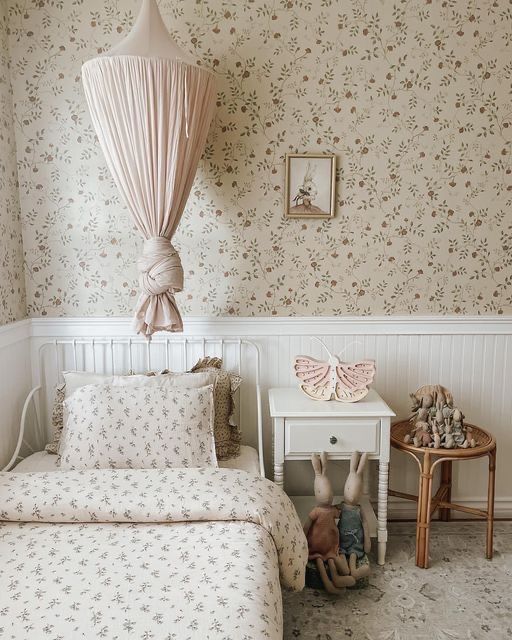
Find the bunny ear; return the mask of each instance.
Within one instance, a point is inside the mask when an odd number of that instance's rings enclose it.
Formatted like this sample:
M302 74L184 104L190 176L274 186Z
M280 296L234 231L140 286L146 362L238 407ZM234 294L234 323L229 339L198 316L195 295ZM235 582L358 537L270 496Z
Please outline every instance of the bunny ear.
M350 472L357 472L357 468L360 454L358 451L354 451L351 457L350 466Z
M362 474L363 471L366 463L367 457L367 452L364 452L361 456L357 469L357 474Z
M311 459L312 465L314 469L315 473L315 475L321 475L322 471L322 466L319 454L313 453Z
M328 459L327 455L325 451L324 451L320 454L320 458L322 466L322 475L325 475L327 470Z

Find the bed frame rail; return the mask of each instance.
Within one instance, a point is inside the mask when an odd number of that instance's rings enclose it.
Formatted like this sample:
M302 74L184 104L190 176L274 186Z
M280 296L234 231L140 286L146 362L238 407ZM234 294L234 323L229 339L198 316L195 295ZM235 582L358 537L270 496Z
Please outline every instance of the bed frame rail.
M20 450L23 445L32 450L25 438L29 409L32 404L35 410L35 425L38 442L47 441L47 435L45 425L48 421L53 387L63 380L62 371L76 370L119 375L167 369L174 371L187 371L201 357L221 357L226 368L241 375L244 381L237 398L237 414L243 433L248 430L246 422L256 426L257 438L255 444L258 451L260 474L265 475L263 452L263 425L260 368L261 355L259 345L244 338L188 337L163 337L157 336L149 341L142 337L56 339L42 343L38 349L37 369L34 373L36 385L27 396L22 412L17 443L11 460L1 471L9 471L20 458Z

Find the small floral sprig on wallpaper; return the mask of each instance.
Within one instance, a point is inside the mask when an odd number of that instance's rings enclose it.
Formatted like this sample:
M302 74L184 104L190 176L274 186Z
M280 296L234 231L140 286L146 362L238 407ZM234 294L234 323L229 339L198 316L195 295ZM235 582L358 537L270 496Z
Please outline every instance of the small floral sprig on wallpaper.
M206 150L177 238L185 270L185 289L178 301L186 315L478 314L512 313L512 240L510 134L512 129L511 78L512 17L508 0L444 0L378 2L321 0L232 0L160 0L163 17L179 44L217 73L218 105ZM114 44L127 33L138 11L139 0L8 0L9 33L29 314L78 315L130 314L137 294L136 265L140 244L108 173L92 129L81 86L80 64ZM337 154L337 216L330 221L292 220L284 218L284 155L289 152L317 152Z

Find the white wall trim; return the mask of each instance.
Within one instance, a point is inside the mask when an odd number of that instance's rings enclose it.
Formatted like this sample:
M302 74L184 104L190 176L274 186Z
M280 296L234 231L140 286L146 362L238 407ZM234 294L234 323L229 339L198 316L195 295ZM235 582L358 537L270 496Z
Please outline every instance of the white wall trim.
M8 324L0 327L0 349L9 346L26 339L31 336L31 319L25 319Z
M4 467L10 459L15 448L18 436L19 423L24 403L31 386L31 361L30 342L31 323L29 319L25 319L0 327L0 377L1 381L0 390L0 468Z
M371 317L184 317L184 334L192 336L197 335L273 336L356 335L512 335L512 317L480 316L442 316L420 317L387 316L382 317ZM30 320L31 336L38 337L74 336L79 337L120 336L134 336L133 321L128 317L91 317L87 318L69 317L60 318L34 318Z

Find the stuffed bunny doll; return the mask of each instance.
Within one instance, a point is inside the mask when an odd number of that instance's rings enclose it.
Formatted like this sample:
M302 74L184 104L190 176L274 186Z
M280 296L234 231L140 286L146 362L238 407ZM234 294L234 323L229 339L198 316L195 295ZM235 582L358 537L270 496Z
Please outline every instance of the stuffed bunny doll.
M344 500L340 505L340 515L338 525L340 540L340 552L348 562L350 574L355 580L368 576L370 572L369 564L357 567L357 561L362 559L371 549L371 541L368 524L359 503L362 492L363 482L363 471L367 457L367 453L354 452L351 457L350 470L344 489Z
M321 455L313 454L312 463L315 473L314 487L317 506L311 511L304 525L304 532L308 541L309 555L309 560L315 561L319 575L326 591L332 594L342 593L342 587L353 586L355 582L355 578L349 575L350 571L346 558L339 555L339 535L335 520L339 517L339 510L336 506L332 505L333 493L330 482L326 474L327 464L327 456L324 451ZM328 563L330 578L326 570L324 562Z

